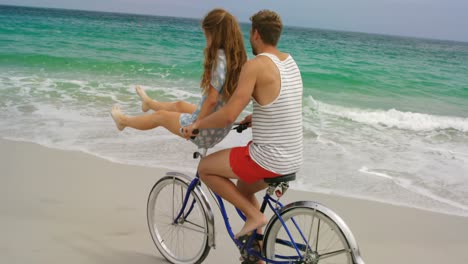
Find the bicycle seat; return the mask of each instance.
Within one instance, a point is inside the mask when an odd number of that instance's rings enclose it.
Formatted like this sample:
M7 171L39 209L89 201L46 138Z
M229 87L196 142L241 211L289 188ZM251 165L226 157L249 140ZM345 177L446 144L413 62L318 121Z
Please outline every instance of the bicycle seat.
M265 183L270 184L285 182L287 182L292 181L296 179L296 173L292 173L292 174L281 175L273 178L265 178L263 179Z

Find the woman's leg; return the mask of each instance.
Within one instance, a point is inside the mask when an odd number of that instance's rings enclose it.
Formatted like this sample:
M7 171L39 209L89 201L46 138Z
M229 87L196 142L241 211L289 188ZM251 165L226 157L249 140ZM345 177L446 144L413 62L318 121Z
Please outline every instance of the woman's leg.
M179 122L179 118L181 113L162 110L149 114L137 116L128 116L123 114L120 109L116 104L112 109L111 114L115 122L118 129L122 130L126 127L130 127L141 130L147 130L155 128L161 126L165 128L174 134L181 136L180 131L181 126Z
M138 86L135 88L137 93L140 97L142 101L142 111L145 112L149 111L150 109L156 111L163 110L182 113L193 113L196 109L196 105L184 101L168 102L161 102L151 99L141 87Z

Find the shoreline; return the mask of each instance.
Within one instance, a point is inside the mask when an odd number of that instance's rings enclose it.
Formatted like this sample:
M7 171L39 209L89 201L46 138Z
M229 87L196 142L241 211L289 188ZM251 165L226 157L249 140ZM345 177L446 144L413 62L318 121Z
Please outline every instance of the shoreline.
M0 262L5 263L49 263L53 262L80 263L166 263L154 246L148 231L146 221L146 200L151 187L168 170L115 163L82 152L52 149L33 143L13 141L0 139L0 158L1 162L0 191L2 196L0 211ZM370 201L295 190L290 189L283 199L284 204L300 200L316 200L330 208L343 218L352 231L359 245L362 257L366 263L388 264L393 263L468 263L468 218ZM239 254L224 229L224 225L213 200L209 197L216 218L216 249L212 249L204 263L238 263ZM231 207L227 205L229 214L234 216L232 224L234 231L241 227Z
M451 216L468 218L468 212L467 214L444 211L439 211L415 205L410 205L403 203L394 202L370 197L355 195L348 195L335 192L331 190L311 190L311 191L300 189L295 189L294 186L290 186L290 190L298 191L308 193L312 193L327 196L331 196L343 199L349 199L379 203L385 205L393 206L424 211L432 213L442 214L444 215ZM20 139L6 138L0 138L0 142L3 141L21 144L30 144L35 145L56 151L62 151L82 153L82 154L89 155L95 158L104 160L116 164L131 166L167 171L172 171L173 169L166 165L156 166L133 164L97 154L83 149L63 148L42 144L37 142ZM192 172L185 169L177 170L192 177Z

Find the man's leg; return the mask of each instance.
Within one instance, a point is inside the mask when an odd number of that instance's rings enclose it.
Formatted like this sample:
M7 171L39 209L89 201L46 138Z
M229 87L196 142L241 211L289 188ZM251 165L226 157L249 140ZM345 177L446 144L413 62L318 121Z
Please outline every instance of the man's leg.
M249 184L241 180L237 180L237 187L242 194L257 208L260 209L260 205L255 195L258 191L265 189L265 188L269 186L263 181L258 181L252 184Z
M265 188L269 186L262 180L256 182L252 184L249 184L241 180L237 180L237 187L242 194L251 202L251 204L260 210L260 205L255 195L258 191L265 189ZM262 228L257 228L257 232L258 234L262 234L263 232ZM260 245L262 245L261 241L260 240ZM262 263L264 262L260 262L258 263Z
M235 235L238 237L247 234L252 231L263 226L267 223L266 217L259 211L258 207L252 204L251 200L244 196L230 179L239 179L237 175L235 175L230 166L229 156L230 154L230 149L222 150L209 155L201 160L198 170L201 180L212 190L244 213L246 217L246 222L240 232Z

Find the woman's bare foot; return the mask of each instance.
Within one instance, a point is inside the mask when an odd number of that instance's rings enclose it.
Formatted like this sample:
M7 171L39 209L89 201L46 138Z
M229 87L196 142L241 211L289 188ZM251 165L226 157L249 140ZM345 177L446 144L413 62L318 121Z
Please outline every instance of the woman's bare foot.
M258 213L255 217L251 218L247 218L245 223L241 230L234 236L237 240L238 238L247 234L258 228L260 228L266 225L268 221L264 215L262 213L258 212Z
M141 98L142 104L141 108L143 112L146 112L151 109L150 108L147 102L151 100L152 100L140 86L136 86L135 91L136 89L136 92L139 96Z
M122 131L125 127L126 126L122 124L122 120L121 120L123 115L121 112L120 107L117 105L112 106L111 115L118 129L118 130Z

